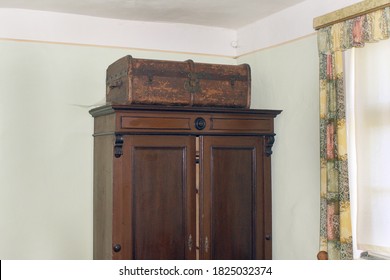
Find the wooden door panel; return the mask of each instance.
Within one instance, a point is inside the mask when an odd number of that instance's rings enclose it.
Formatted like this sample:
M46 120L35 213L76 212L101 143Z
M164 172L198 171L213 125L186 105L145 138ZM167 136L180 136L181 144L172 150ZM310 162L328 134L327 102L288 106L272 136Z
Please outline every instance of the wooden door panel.
M252 215L254 186L253 181L253 148L234 148L216 147L212 149L212 168L213 172L211 180L212 195L211 204L212 221L211 226L212 231L211 234L213 243L212 250L212 256L216 259L252 259L253 235L253 229L252 227L253 219Z
M259 137L205 137L201 140L202 168L203 183L201 190L203 217L202 225L203 227L201 239L206 242L201 251L205 259L251 259L262 258L257 250L262 239L263 231L263 224L262 213L263 205L261 184L262 180L261 166L262 144Z
M122 238L127 240L130 259L195 259L195 221L195 197L196 193L195 184L195 142L194 137L174 136L130 136L125 138L124 157L125 161L123 175L125 200L123 204L123 220L126 230L122 234ZM129 156L125 157L127 152Z
M183 184L184 177L183 166L183 148L177 148L164 149L158 148L146 148L135 148L133 152L135 165L133 171L133 189L134 193L133 200L133 218L134 240L135 250L134 254L136 259L185 259L185 238L186 240L184 217L185 212L177 209L182 209L185 192Z

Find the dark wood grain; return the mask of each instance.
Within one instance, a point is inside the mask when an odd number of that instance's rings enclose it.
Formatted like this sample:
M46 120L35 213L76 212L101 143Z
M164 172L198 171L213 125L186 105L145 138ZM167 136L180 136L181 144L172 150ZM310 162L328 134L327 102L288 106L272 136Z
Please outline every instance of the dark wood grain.
M264 259L264 211L271 211L264 208L263 189L262 149L262 143L258 137L203 137L201 148L203 166L201 195L203 202L204 219L202 240L209 239L209 250L202 250L205 259Z
M125 142L123 159L126 163L123 172L123 195L124 199L123 208L118 210L123 213L122 224L131 233L121 237L123 244L132 244L132 249L128 258L133 259L195 259L195 243L196 234L195 199L196 192L195 183L195 138L179 136L138 136L125 136ZM188 242L191 234L193 244L190 249Z

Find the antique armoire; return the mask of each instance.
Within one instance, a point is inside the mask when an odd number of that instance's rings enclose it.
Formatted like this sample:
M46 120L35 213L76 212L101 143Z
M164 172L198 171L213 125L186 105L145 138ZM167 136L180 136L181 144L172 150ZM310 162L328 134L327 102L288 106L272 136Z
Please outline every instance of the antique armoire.
M106 105L89 111L94 118L94 206L93 235L94 259L272 259L271 189L271 157L274 140L274 119L281 111L267 110L127 105Z

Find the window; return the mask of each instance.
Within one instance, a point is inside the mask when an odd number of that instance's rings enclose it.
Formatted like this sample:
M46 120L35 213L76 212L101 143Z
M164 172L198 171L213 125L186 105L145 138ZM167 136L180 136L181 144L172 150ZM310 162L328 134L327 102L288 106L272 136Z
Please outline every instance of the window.
M390 39L367 45L363 48L347 50L345 54L346 70L346 90L348 137L349 169L351 196L352 222L356 257L359 257L360 253L368 251L370 254L390 257L390 117Z

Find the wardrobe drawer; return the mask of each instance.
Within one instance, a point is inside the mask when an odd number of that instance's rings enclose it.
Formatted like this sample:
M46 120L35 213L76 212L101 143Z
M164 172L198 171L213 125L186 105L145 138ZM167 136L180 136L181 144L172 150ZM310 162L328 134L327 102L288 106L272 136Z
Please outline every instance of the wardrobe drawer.
M251 133L255 134L259 134L272 133L273 131L273 120L269 119L257 118L228 118L213 117L211 120L210 130L216 132L220 132L225 131L223 132L229 133L233 132L236 133L243 132L251 134Z
M140 130L138 129L145 130L178 130L178 131L182 130L186 131L191 130L190 123L191 117L168 117L170 116L162 117L138 116L122 116L121 119L121 126L120 124L121 129Z

